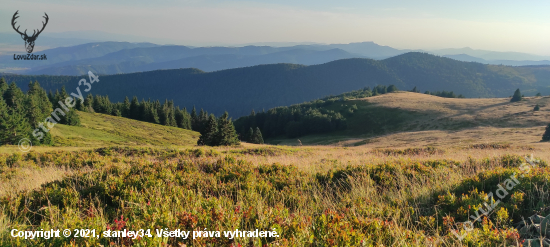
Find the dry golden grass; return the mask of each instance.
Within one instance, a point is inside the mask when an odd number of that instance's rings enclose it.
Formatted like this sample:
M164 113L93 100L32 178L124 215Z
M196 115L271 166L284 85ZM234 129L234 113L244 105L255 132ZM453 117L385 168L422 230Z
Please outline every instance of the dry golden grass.
M406 92L401 92L360 99L375 106L398 109L405 111L418 113L415 118L406 120L401 130L397 130L389 134L367 138L355 137L348 137L334 145L340 146L361 145L380 148L385 147L401 148L426 146L459 147L482 143L507 143L526 148L548 149L550 144L540 142L544 129L550 121L550 97L528 97L520 102L511 103L508 98L461 99L444 98L422 94ZM532 111L537 104L541 107L540 111Z
M27 167L20 168L14 168L9 171L10 174L2 174L3 176L7 176L7 178L0 178L2 181L0 184L0 197L8 195L14 195L21 191L29 191L38 188L43 184L62 179L63 177L73 174L71 170L58 167L45 167L41 168Z
M523 101L511 103L509 98L468 98L464 99L456 98L445 98L423 94L407 92L399 92L361 99L363 100L382 107L395 108L425 114L425 116L410 120L413 124L414 122L422 123L443 127L451 122L455 123L459 123L467 121L477 126L512 127L526 127L539 126L545 123L547 124L550 119L550 97L525 97ZM537 104L541 107L540 111L532 111Z
M424 153L417 155L388 155L375 151L380 148L367 145L352 147L314 146L288 147L282 146L262 145L243 143L241 148L215 148L225 156L229 154L234 155L231 151L247 149L252 149L271 148L285 150L292 150L292 153L277 155L239 155L239 158L258 164L270 164L277 163L285 165L294 165L305 171L315 172L351 165L378 164L402 159L415 161L436 160L445 159L463 162L471 158L478 159L499 157L509 154L515 154L523 156L533 155L544 160L550 160L550 143L542 143L529 148L522 145L512 145L508 148L502 149L479 149L473 148L466 144L462 145L439 147L437 148L443 152L435 154L430 154ZM394 148L397 150L407 148L421 147L416 145L409 145L402 148ZM387 149L392 149L390 145Z
M206 148L216 150L223 156L232 155L258 165L278 163L285 165L294 165L305 171L318 172L349 165L376 164L405 159L416 161L443 159L454 160L462 162L472 158L477 159L498 157L508 154L515 154L523 156L532 154L544 160L550 160L550 143L540 141L545 126L550 120L550 97L533 97L517 103L510 103L508 99L451 99L406 92L389 94L363 99L368 102L379 106L419 112L426 115L408 121L408 127L429 125L428 130L417 130L401 132L368 138L350 137L331 146L285 146L259 145L243 143L241 147L226 147ZM29 167L18 168L17 175L3 181L0 185L0 194L37 188L42 184L62 178L67 171L56 168L47 168L37 169ZM432 154L406 155L388 155L374 151L380 149L422 148L428 146L434 147L444 152ZM84 146L82 147L33 147L33 152L45 152L57 150L73 151L91 148ZM470 148L474 144L491 144L500 143L510 144L508 149L482 149ZM247 150L268 149L277 151L275 155L248 154ZM17 146L1 146L0 153L13 153L20 152ZM476 126L474 127L455 130L444 129L458 125L465 122ZM171 148L180 149L194 148L190 146L171 146ZM540 112L531 111L536 104L542 107ZM142 145L133 147L146 147Z
M324 172L330 169L342 168L349 165L378 164L401 160L419 161L444 159L464 162L470 159L494 158L509 154L515 154L523 156L533 155L544 160L550 160L550 154L548 150L550 143L546 143L529 148L513 145L505 149L480 149L472 148L467 145L450 146L437 148L443 152L433 154L423 153L416 155L390 155L377 152L378 148L367 145L354 147L314 146L288 147L284 146L262 145L244 143L239 147L207 147L203 149L212 149L219 153L221 157L232 156L250 162L257 165L278 163L284 165L294 165L303 171L313 173ZM15 167L10 173L15 175L1 178L0 191L0 196L11 193L39 188L43 184L58 180L74 172L63 168L53 167L38 168L34 167ZM248 154L247 150L259 150L272 150L276 154L264 155ZM60 149L53 147L40 147L31 151L41 153ZM13 146L1 149L5 152L14 151L18 148ZM64 151L75 151L87 148L63 148ZM182 146L174 148L182 150L194 147ZM216 160L220 157L212 157L207 159ZM410 145L409 148L419 147ZM132 157L138 159L140 157Z

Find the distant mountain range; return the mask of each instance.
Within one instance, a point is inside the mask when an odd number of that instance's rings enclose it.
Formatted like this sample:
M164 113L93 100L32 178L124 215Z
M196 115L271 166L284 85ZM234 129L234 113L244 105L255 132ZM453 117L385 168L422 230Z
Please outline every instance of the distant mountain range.
M274 107L300 103L331 95L335 95L369 86L394 84L401 90L409 90L416 86L420 91L450 91L470 97L509 97L518 87L527 96L540 92L545 95L550 94L550 66L529 66L519 67L488 65L470 62L464 62L425 53L411 52L382 60L360 58L342 59L318 65L273 64L206 72L196 69L178 69L100 76L100 82L95 83L90 93L109 96L112 102L124 101L124 97L138 96L139 99L173 99L176 105L190 109L195 105L218 114L228 111L234 117L246 115L253 109L257 111ZM88 76L48 76L3 74L8 82L14 81L25 90L29 81L39 81L42 86L48 90L55 90L65 86L68 92L74 92L79 80ZM254 53L265 52L272 48L250 47L238 52L242 53ZM338 55L342 52L332 50ZM172 61L170 56L164 60ZM195 49L186 48L191 52Z
M461 61L470 62L476 62L486 64L500 65L517 66L541 65L550 65L550 60L542 60L538 61L528 60L519 61L513 60L487 60L465 54L459 54L455 55L444 55L444 58L445 57Z
M273 46L215 47L193 47L177 45L158 45L150 43L110 42L95 42L73 46L55 48L37 52L37 54L47 54L49 60L43 61L13 61L13 54L0 56L0 72L9 72L22 74L67 75L81 75L91 71L98 74L114 74L140 72L161 69L196 68L207 72L266 64L287 63L307 65L321 64L341 59L354 58L369 58L379 60L403 54L413 50L402 50L369 42L325 45L319 44L303 44L279 47ZM464 48L460 49L446 49L426 52L462 61L475 62L487 64L520 66L527 65L550 65L550 57L538 56L529 54L512 52L498 52ZM66 34L60 37L72 37ZM94 37L92 34L84 37Z

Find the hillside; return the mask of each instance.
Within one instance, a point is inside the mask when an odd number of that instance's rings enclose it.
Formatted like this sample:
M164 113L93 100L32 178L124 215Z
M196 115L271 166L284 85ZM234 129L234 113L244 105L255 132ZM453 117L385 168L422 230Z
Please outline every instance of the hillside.
M108 115L94 113L78 112L81 119L81 126L76 126L58 125L51 131L56 145L61 146L84 146L88 147L93 146L122 145L157 146L178 146L195 145L198 138L199 134L196 132L174 127L170 127Z
M399 92L355 100L350 100L332 105L327 108L337 111L356 104L357 110L351 115L347 116L347 130L326 134L312 135L298 138L304 144L366 145L372 147L397 147L414 145L419 146L427 145L446 146L466 145L474 143L517 143L535 145L545 145L538 143L550 118L550 97L530 97L520 102L511 103L509 98L469 99L444 98L417 93ZM276 144L298 145L297 138L288 139L278 138L269 141ZM537 104L541 107L539 111L532 111Z
M162 70L127 74L101 76L101 82L94 85L90 93L109 96L112 101L116 102L135 95L139 98L163 99L173 99L175 104L189 109L195 106L204 108L218 115L227 110L233 117L245 116L253 109L259 111L275 107L300 103L331 95L335 95L369 86L373 87L378 84L387 85L395 85L402 90L411 90L414 86L423 91L450 91L470 97L509 97L516 88L520 88L525 95L530 96L540 92L544 95L550 94L550 66L536 66L516 67L500 66L463 62L422 53L409 53L380 61L369 59L344 59L323 64L310 66L287 64L274 64L232 69L206 73L195 69ZM46 90L55 90L64 85L68 91L75 87L82 77L57 76L27 76L4 74L8 82L14 81L25 90L28 82L38 80Z
M162 146L166 147L179 146L194 146L200 134L193 131L133 120L125 118L95 113L78 112L81 122L81 126L72 126L57 124L51 131L54 141L54 146L59 147L83 147L120 146ZM2 146L0 150L17 150L17 147L11 146ZM56 148L36 146L32 149L44 149L48 150Z

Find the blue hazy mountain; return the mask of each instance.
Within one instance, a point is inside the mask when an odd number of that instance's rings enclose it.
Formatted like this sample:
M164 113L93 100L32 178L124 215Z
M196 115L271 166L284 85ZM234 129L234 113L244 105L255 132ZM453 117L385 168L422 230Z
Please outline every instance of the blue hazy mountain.
M342 44L302 44L285 47L259 46L229 47L195 47L176 45L158 45L150 43L110 42L95 42L80 45L50 49L38 52L40 54L47 54L49 60L43 61L14 61L12 55L0 56L0 72L9 72L23 74L67 75L81 75L91 71L100 74L113 74L138 72L162 69L196 68L206 72L266 64L287 63L309 65L320 64L346 58L369 58L378 60L396 56L411 51L398 49L369 42ZM461 61L519 66L526 65L543 65L550 64L546 57L522 53L506 52L496 52L466 48L459 49L447 49L430 52ZM82 35L83 38L101 37L106 38L101 35ZM68 33L60 37L67 38L73 37ZM522 60L507 59L515 57ZM485 58L499 58L499 60Z
M358 58L342 59L318 65L275 64L261 65L207 72L196 69L168 69L143 72L100 76L101 82L93 85L93 94L108 95L110 100L114 102L123 101L125 97L137 96L139 100L144 99L160 100L173 99L175 104L189 109L195 106L220 114L227 110L234 116L241 116L249 113L251 109L259 110L305 102L327 96L378 85L395 85L401 90L409 90L415 87L422 91L450 91L470 97L509 97L518 87L526 96L532 96L539 92L545 95L550 94L550 66L527 66L519 67L490 65L473 62L464 62L425 53L412 52L381 60ZM55 90L65 86L69 91L74 89L82 76L56 76L3 74L8 82L15 82L26 91L29 81L37 81L47 90Z

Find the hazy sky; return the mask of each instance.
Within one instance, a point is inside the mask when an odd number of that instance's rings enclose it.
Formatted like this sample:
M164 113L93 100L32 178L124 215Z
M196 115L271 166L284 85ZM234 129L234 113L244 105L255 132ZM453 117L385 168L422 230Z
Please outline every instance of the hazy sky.
M261 42L298 42L343 43L369 41L398 48L423 49L454 48L467 47L500 51L517 51L550 56L550 1L523 1L463 0L459 1L387 0L374 1L358 0L350 1L298 0L258 1L208 0L101 0L87 1L65 0L0 0L0 32L13 32L10 23L11 17L17 9L20 13L19 23L30 30L40 23L44 11L51 17L46 31L55 32L92 30L123 34L183 41L190 45L213 44L237 44Z

